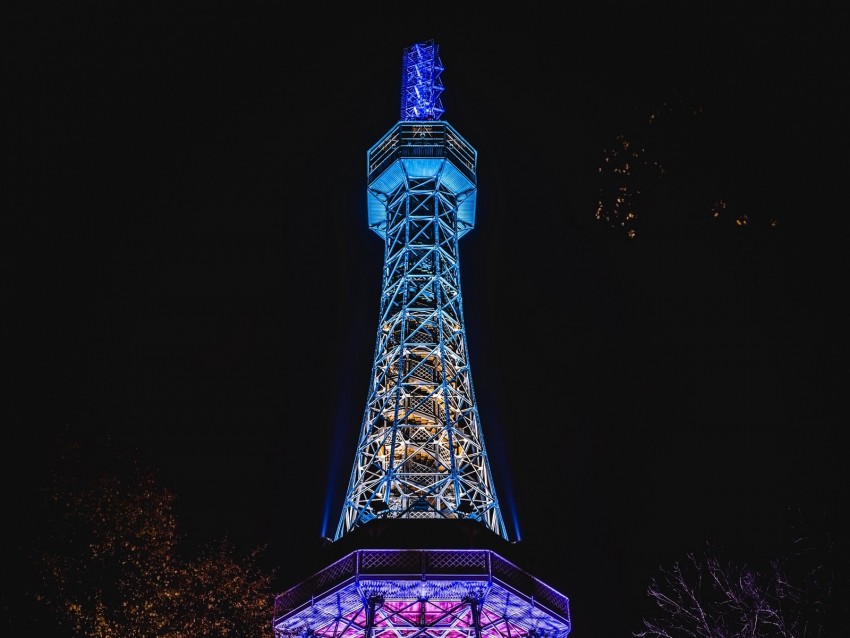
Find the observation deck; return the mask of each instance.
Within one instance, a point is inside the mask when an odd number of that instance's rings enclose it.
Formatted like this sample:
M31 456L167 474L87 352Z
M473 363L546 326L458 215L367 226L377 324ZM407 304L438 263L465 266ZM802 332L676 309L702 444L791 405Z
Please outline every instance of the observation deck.
M491 550L465 549L365 549L352 552L276 598L273 626L276 638L314 636L322 638L411 637L426 635L442 638L503 638L509 636L548 638L565 638L570 630L569 600L564 596Z
M447 121L400 121L387 132L367 153L367 210L369 227L382 237L386 236L387 211L389 203L397 192L412 180L438 178L441 187L456 198L458 238L472 229L475 221L477 152Z

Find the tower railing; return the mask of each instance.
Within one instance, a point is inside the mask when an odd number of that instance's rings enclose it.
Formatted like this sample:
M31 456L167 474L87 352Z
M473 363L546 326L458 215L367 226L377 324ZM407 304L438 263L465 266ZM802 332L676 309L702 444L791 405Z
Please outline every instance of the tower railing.
M350 553L298 585L278 595L275 601L275 618L289 615L310 604L317 595L326 595L355 581L361 582L365 580L424 581L444 580L457 581L481 581L485 583L496 583L568 623L570 618L568 598L491 550L441 550L381 549L377 550L360 550Z
M406 158L439 158L446 157L453 160L456 167L471 181L475 181L477 158L477 152L448 122L431 122L414 121L410 122L398 122L381 140L368 151L369 181L399 159Z

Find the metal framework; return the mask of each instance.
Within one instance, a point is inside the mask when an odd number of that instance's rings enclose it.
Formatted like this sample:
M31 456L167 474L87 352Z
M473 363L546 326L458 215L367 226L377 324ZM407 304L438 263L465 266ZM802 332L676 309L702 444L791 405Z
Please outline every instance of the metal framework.
M376 517L407 518L473 518L508 539L494 488L472 384L462 306L458 239L474 225L476 151L446 122L399 122L368 153L368 206L370 227L385 239L383 283L374 361L366 406L349 485L335 538Z
M404 50L402 58L401 107L400 120L438 120L444 111L441 103L440 96L444 89L440 77L443 67L438 54L439 48L432 39L423 43L411 45Z
M565 638L571 629L568 598L490 550L360 550L351 553L276 598L273 628L276 638L517 638Z
M402 99L402 117L367 154L368 218L370 228L384 239L383 287L371 379L351 476L332 548L339 560L276 597L272 625L275 638L566 638L571 629L568 599L490 549L481 547L509 547L486 453L471 377L462 307L458 239L474 226L477 152L448 123L435 121L441 113L437 90L427 95L419 89L436 87L437 47L430 42L405 49L405 77ZM490 538L461 549L436 529L479 533ZM418 531L419 549L377 548L371 542L387 543L392 537L393 527L403 548Z

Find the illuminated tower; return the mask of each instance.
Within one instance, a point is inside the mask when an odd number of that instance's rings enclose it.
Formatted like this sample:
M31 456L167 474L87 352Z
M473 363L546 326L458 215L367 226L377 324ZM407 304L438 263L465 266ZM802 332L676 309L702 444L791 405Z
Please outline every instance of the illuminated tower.
M352 471L335 537L328 547L328 565L303 582L277 596L273 624L276 638L438 638L565 638L571 629L568 599L504 557L516 552L508 539L492 479L471 378L461 295L458 240L474 226L477 151L441 118L442 69L436 43L429 41L405 48L402 59L401 118L367 153L368 224L384 241L383 281L374 362Z
M374 518L474 518L507 539L489 467L471 378L462 308L458 240L474 226L476 194L476 151L448 123L440 122L441 67L436 43L429 42L408 47L403 53L401 119L367 152L368 214L369 227L384 239L384 266L378 330L368 396L353 468L335 538Z

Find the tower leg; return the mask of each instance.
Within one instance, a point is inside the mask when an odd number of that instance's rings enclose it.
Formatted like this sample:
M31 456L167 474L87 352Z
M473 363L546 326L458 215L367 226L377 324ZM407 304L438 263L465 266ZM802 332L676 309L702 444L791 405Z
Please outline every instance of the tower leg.
M477 599L471 597L468 601L470 607L475 638L481 638L480 608Z
M375 620L376 611L378 606L383 603L383 598L380 596L372 596L367 600L366 611L365 638L373 638L374 634Z

